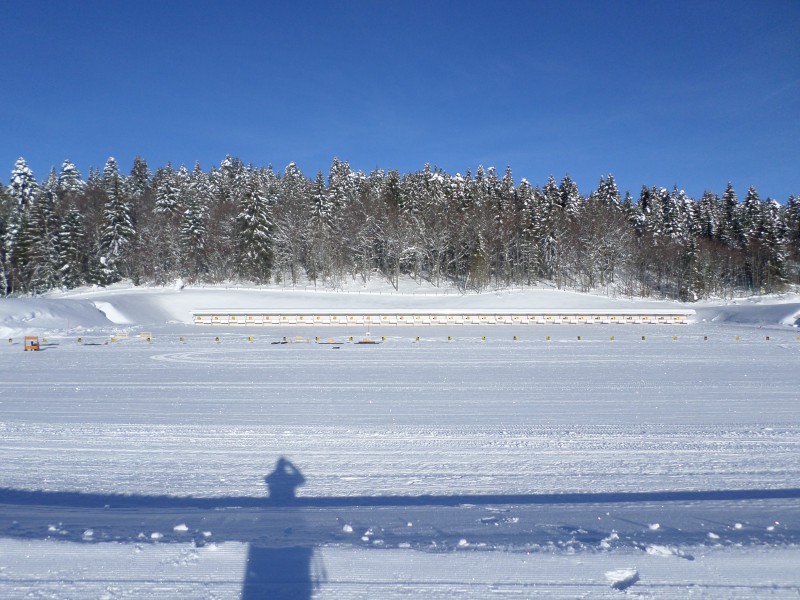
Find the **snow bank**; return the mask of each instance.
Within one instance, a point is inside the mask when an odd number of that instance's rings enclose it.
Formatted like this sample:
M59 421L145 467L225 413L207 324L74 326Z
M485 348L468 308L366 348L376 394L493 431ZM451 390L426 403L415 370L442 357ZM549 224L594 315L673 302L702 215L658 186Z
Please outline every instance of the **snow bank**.
M701 322L710 322L749 326L800 326L800 298L794 295L786 298L757 298L735 301L728 305L696 307L696 321Z
M18 337L31 333L47 333L51 331L70 331L79 332L97 328L106 328L115 324L91 301L66 299L61 300L38 298L5 298L0 301L0 337L7 338Z
M324 310L401 309L406 310L429 309L455 309L470 310L491 309L506 310L548 309L675 308L675 303L622 299L550 289L503 290L478 294L461 294L452 289L444 290L427 286L402 287L403 292L398 292L389 286L375 284L370 287L340 291L325 290L321 288L239 287L183 287L179 286L152 288L118 286L96 289L86 289L49 295L51 299L78 299L90 301L101 308L113 323L134 323L150 326L169 323L192 323L192 311L202 309L240 309L256 307L260 309L320 309Z
M403 282L400 293L384 283L377 282L343 291L331 291L320 288L242 287L184 287L178 284L168 287L133 287L128 284L120 284L106 288L86 288L65 292L52 292L43 297L0 299L0 336L9 337L32 333L71 332L104 328L110 331L121 325L155 327L171 324L192 324L192 310L207 309L307 309L330 310L394 309L407 310L440 309L459 310L602 309L675 308L679 303L617 298L551 289L521 289L462 294L452 289L442 289ZM748 299L722 306L708 305L691 305L697 312L697 321L758 326L796 325L800 317L800 296Z

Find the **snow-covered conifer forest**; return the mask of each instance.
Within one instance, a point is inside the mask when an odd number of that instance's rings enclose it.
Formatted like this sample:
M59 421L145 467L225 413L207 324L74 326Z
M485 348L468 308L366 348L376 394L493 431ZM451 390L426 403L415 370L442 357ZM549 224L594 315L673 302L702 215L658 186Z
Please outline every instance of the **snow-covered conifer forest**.
M567 176L536 185L488 167L453 175L427 165L421 171L405 174L377 169L369 174L352 170L347 163L334 158L327 179L321 172L309 178L292 162L281 172L228 157L209 171L168 164L154 170L138 157L127 176L113 158L84 178L69 159L38 181L22 157L15 163L8 186L0 184L0 289L5 295L92 284L105 285L124 278L137 283L163 284L179 277L194 283L239 280L293 284L301 280L336 289L349 278L384 278L396 285L402 275L475 292L491 286L524 286L546 281L561 289L676 299L686 301L744 293L772 293L800 281L800 199L791 197L783 204L748 188L741 199L730 184L720 195L710 191L692 199L677 187L642 186L637 198L620 192L612 175L601 177L596 190L582 190Z

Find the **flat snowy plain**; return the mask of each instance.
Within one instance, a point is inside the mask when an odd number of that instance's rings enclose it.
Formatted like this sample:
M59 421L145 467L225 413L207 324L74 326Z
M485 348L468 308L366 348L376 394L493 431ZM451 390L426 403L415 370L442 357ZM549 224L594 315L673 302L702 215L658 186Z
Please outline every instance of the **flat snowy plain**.
M365 308L465 307L634 308L641 303L545 290L474 295L356 294L214 289L136 289L123 287L0 301L0 598L617 598L710 598L799 597L800 584L800 341L798 297L695 307L697 316L690 325L429 326L372 328L370 335L381 344L354 344L366 335L364 329L191 326L190 309L230 307ZM282 456L292 462L306 479L293 500L270 499L265 480ZM40 352L22 352L25 333L48 339Z

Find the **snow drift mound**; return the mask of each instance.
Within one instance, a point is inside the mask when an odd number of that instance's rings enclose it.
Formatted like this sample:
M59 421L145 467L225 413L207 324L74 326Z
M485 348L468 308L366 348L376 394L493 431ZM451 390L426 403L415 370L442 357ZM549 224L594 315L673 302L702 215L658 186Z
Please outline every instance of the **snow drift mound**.
M755 303L742 304L696 308L696 321L701 322L707 322L756 327L800 326L800 303L767 304Z
M8 298L0 300L0 337L19 337L26 334L53 331L82 331L113 326L114 322L92 302L85 300L51 300L39 298Z

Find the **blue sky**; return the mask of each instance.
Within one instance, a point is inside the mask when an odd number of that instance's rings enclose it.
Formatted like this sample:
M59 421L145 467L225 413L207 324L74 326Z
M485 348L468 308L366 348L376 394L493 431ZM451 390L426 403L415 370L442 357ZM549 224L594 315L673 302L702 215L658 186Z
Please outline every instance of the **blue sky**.
M153 168L167 163L212 167L229 154L256 165L273 164L278 170L294 160L308 177L327 171L334 155L367 172L378 167L413 172L429 162L452 173L483 166L512 167L517 182L522 176L537 184L569 174L587 194L607 172L636 197L641 185L678 186L697 198L706 189L721 193L730 179L742 199L749 185L782 202L800 190L800 3L795 0L684 2L494 2L338 1L302 3L175 1L0 2L3 26L0 43L0 181L7 184L15 159L24 156L40 180L67 157L87 176L90 166L101 167L113 155L127 172L135 155L142 155Z

